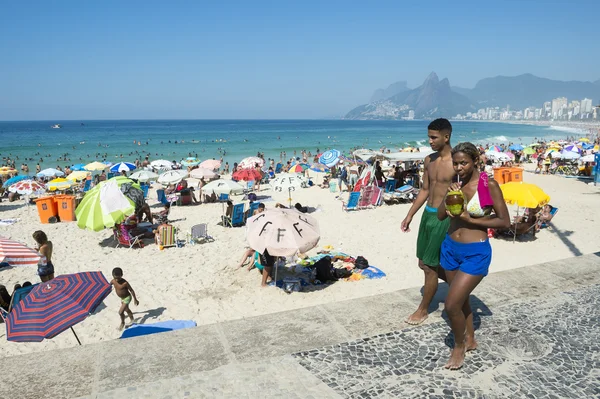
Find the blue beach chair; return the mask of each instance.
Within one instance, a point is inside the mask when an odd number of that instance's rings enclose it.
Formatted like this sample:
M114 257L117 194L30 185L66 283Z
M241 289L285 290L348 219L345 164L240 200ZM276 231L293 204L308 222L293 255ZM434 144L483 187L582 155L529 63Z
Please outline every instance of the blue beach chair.
M558 208L554 207L553 207L550 205L553 208L550 211L551 216L552 214L552 220L558 211ZM549 225L545 222L542 222L540 226L540 228L547 228L548 226Z
M149 190L149 186L147 185L142 185L140 186L143 192L144 199L145 198L147 198ZM164 194L164 189L163 192Z
M231 222L231 226L234 227L240 226L244 225L245 221L244 220L244 207L245 207L243 203L239 204L234 205L232 215Z
M86 192L90 190L92 181L91 182L91 178L90 180L86 180L84 184L83 191L84 192Z
M275 171L276 174L281 172L283 165L281 163L277 163Z
M260 202L256 201L250 203L247 215L247 217L249 217L253 216L255 210L257 210L259 206Z
M342 203L343 210L347 211L354 210L358 210L358 206L361 192L356 191L358 192L351 192L347 203Z
M225 202L229 200L229 194L221 193L219 196L218 201L221 202Z
M392 192L395 190L396 180L394 179L388 179L386 182L385 188L385 192L387 193Z

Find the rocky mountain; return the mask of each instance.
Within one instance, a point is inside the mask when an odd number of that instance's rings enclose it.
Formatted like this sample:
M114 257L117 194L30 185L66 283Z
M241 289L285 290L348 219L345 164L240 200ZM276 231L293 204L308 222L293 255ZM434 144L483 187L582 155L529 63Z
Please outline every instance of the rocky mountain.
M452 90L449 83L448 79L439 80L438 76L433 71L421 86L415 89L403 91L387 98L356 107L346 115L344 119L400 119L408 117L410 110L414 111L414 118L425 119L442 116L449 117L473 109L470 101L467 97Z
M385 89L377 89L372 96L370 100L371 103L385 100L397 94L410 90L407 85L407 81L400 81L390 85Z

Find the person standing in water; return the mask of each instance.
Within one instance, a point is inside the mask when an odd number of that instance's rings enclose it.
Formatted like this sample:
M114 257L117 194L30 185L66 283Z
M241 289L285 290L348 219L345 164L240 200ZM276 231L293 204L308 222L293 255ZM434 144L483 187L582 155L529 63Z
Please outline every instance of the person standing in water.
M509 213L500 188L497 182L488 178L486 173L481 173L478 168L479 152L473 144L468 142L459 144L452 149L453 168L458 177L458 181L451 184L448 190L454 192L461 191L465 204L460 215L454 215L447 210L445 199L440 200L436 217L441 221L451 220L450 227L442 244L440 261L449 285L449 290L445 303L445 310L449 318L455 341L451 356L445 367L452 370L462 368L466 351L477 349L477 344L474 334L473 317L469 301L470 294L488 273L492 255L492 251L487 232L488 228L497 229L510 227Z
M440 248L448 230L449 220L438 220L436 207L445 197L448 188L455 173L452 164L450 141L453 127L447 119L440 118L431 122L428 127L428 133L429 143L434 153L427 156L424 161L424 170L422 187L401 225L401 231L409 232L411 223L414 216L422 206L426 204L421 220L418 233L416 254L418 259L418 266L424 271L424 286L422 300L416 311L407 318L406 322L414 325L422 323L428 316L428 308L438 288L438 279L446 280L444 270L439 267L440 261Z

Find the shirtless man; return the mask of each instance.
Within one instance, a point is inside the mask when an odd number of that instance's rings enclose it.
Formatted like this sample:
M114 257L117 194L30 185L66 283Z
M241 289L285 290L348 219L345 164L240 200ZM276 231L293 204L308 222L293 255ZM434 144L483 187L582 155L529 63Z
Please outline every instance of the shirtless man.
M428 316L428 308L437 290L439 277L446 282L444 271L440 266L440 249L449 227L449 220L439 221L437 217L437 208L444 199L450 185L455 174L452 163L450 139L453 128L447 119L440 118L431 122L428 127L429 144L435 152L426 157L424 163L423 186L405 218L401 224L401 231L409 232L411 223L414 216L426 202L426 208L422 215L417 242L417 251L418 265L424 272L424 287L422 300L416 311L406 319L407 323L415 325L423 322Z
M123 272L121 268L118 267L113 269L112 273L113 279L110 284L115 287L115 291L121 300L121 305L119 311L119 315L121 319L121 323L119 327L119 331L123 329L125 325L125 313L126 311L132 323L134 321L133 314L129 307L132 297L136 306L139 305L136 295L133 289L127 281L123 277Z

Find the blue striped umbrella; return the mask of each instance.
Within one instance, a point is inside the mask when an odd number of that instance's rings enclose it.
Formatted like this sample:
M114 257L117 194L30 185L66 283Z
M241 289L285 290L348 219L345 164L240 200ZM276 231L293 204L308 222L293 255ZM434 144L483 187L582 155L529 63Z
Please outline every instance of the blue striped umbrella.
M340 159L341 152L337 150L333 149L327 151L323 153L319 159L319 162L329 167L330 167L338 163Z
M34 178L30 176L17 175L19 176L15 176L9 179L4 182L3 187L6 188L20 181L25 180L30 180Z
M88 317L96 308L111 292L111 286L101 272L84 272L59 276L51 280L36 285L24 299L14 306L6 318L7 340L17 342L39 342L46 338L52 338Z
M114 173L120 173L124 171L128 172L136 169L136 168L135 164L127 162L120 162L110 167L110 171Z

